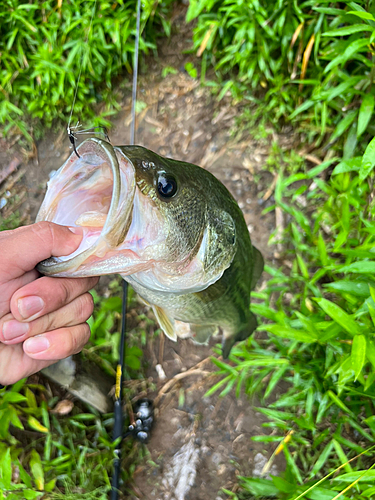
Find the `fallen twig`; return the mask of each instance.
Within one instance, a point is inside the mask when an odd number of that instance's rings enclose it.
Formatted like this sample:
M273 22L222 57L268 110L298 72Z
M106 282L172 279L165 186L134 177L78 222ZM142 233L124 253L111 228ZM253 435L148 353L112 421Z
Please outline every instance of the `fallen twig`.
M212 372L196 369L195 370L183 372L176 375L163 386L159 392L157 397L155 398L154 403L155 407L157 406L162 396L174 385L180 380L187 377L187 376L194 375L200 375L204 376L205 375L207 376L212 374Z
M165 384L163 386L159 391L157 396L154 401L154 405L156 408L161 398L165 393L169 391L171 387L177 383L178 381L191 375L210 375L213 373L208 371L202 370L200 368L204 363L211 359L207 357L185 372L179 373L176 375Z
M263 201L264 201L268 200L273 193L276 186L277 181L279 176L277 173L274 177L272 182L270 186L267 190L263 197L262 196Z

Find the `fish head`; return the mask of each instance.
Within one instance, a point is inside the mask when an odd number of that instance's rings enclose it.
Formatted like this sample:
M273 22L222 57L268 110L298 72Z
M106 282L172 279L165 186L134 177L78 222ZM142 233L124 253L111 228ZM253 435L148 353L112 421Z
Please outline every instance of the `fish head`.
M38 270L47 275L79 277L119 273L125 278L129 276L143 286L156 291L186 293L202 290L219 279L233 259L236 249L236 228L232 216L220 206L220 199L215 192L216 183L222 186L210 173L195 165L162 157L140 146L112 146L104 140L93 138L85 141L78 147L79 159L74 152L49 182L46 195L37 217L37 221L45 220L64 225L81 227L83 231L82 241L78 249L69 256L53 257L39 264Z

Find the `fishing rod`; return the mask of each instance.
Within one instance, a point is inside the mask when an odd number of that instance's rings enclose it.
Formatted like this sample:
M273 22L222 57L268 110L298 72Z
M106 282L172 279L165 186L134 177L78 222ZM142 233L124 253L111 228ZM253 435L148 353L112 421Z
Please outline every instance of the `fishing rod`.
M136 413L137 420L129 425L127 433L123 435L122 387L123 381L125 360L126 338L126 315L128 291L128 283L123 279L122 316L120 350L116 373L116 384L114 408L114 418L113 441L117 441L115 449L114 470L112 478L111 500L117 500L119 496L119 488L121 469L121 448L122 440L130 434L142 442L146 442L153 422L153 416L152 403L150 406L147 400L140 400ZM140 32L141 0L137 0L136 31L133 71L132 96L130 139L130 145L134 145L135 137L136 105L138 73L139 40Z
M121 444L123 436L123 422L122 399L122 394L123 374L125 357L126 337L126 313L127 305L128 287L127 282L123 280L122 312L121 331L121 335L119 357L116 373L116 383L114 409L114 417L113 442L118 440L114 452L115 456L114 463L114 467L112 479L111 500L117 500L119 491L119 487L121 468Z
M128 283L123 279L122 310L121 331L119 357L116 370L116 376L114 410L114 425L112 438L116 445L114 451L114 461L110 500L118 500L120 491L119 489L121 472L121 445L124 438L131 436L143 443L147 443L154 419L152 402L147 399L142 399L137 402L134 407L134 412L135 420L129 424L126 434L123 433L123 426L124 418L122 406L122 391L126 354L126 318L128 291ZM130 145L134 145L135 139L136 104L137 91L139 44L140 32L141 0L137 0L136 25L136 31L134 57L132 91L131 123L130 134ZM76 146L77 135L84 134L90 134L99 128L103 129L105 137L109 141L108 133L104 127L95 127L88 129L80 130L79 121L75 127L71 127L72 118L82 71L82 63L76 85L67 130L69 140L77 157L80 158ZM95 0L94 6L86 39L85 46L87 43L93 22L97 0Z

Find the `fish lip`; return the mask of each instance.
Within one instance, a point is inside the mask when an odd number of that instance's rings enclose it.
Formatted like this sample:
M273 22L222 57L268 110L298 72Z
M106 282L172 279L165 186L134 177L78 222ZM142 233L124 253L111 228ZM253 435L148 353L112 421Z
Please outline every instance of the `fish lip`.
M62 261L57 257L51 257L39 263L35 268L41 273L47 275L54 275L64 273L76 269L89 257L93 254L111 232L113 220L115 217L119 206L121 186L120 166L115 152L115 148L108 142L98 138L89 138L77 147L77 151L81 158L85 153L89 153L98 149L101 151L98 154L102 157L104 156L109 163L113 178L113 182L112 195L109 210L105 222L98 238L94 244L79 254L69 259ZM44 219L40 215L40 210L35 221L38 222ZM67 162L76 154L73 152L68 159ZM126 157L131 165L133 166L131 160ZM89 148L85 151L81 151L87 148Z
M134 167L134 160L137 158L135 154L131 155L131 153L129 156L129 146L113 146L113 150L117 152L124 157L127 161L133 165L133 169ZM136 148L140 148L139 146L135 146ZM127 152L124 151L126 150Z

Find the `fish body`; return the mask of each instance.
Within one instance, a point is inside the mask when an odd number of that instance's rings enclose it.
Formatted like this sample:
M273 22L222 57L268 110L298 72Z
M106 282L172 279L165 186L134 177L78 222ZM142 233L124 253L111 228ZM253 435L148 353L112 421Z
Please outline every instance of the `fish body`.
M256 327L256 318L250 310L250 293L263 270L263 260L259 251L252 246L249 233L241 211L228 190L209 172L195 165L162 157L140 146L112 146L103 140L89 139L79 147L79 160L74 153L49 182L47 193L36 220L46 220L65 225L83 227L84 236L80 246L71 256L49 259L39 264L38 269L46 275L78 277L118 273L129 282L145 303L151 306L162 329L169 338L192 337L197 343L204 343L221 328L223 332L223 356L227 357L233 344L248 337Z

